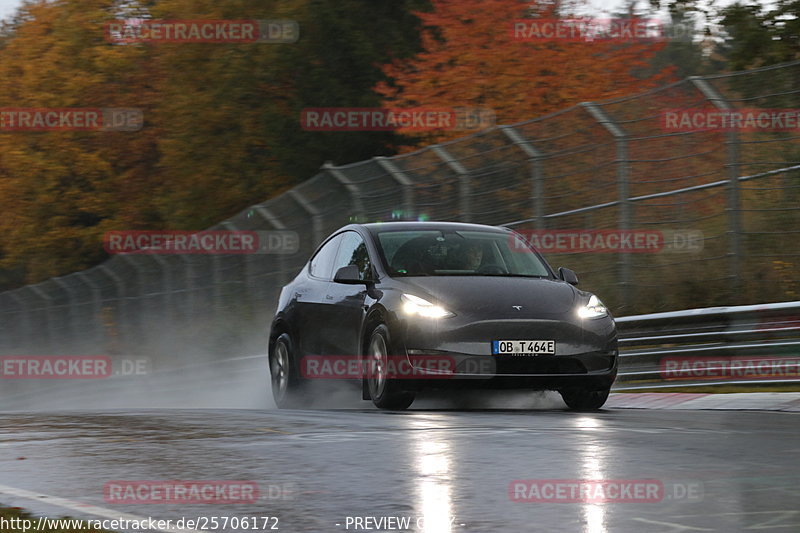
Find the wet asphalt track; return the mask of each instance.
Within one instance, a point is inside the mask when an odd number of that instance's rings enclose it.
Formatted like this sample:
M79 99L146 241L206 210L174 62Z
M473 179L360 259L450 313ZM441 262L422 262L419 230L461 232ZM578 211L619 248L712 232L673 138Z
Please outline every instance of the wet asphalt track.
M16 488L142 517L165 518L227 516L277 516L280 532L344 532L347 516L402 516L427 520L426 532L649 532L745 531L800 532L800 426L796 414L764 412L637 410L611 409L591 414L570 413L557 406L551 409L475 410L418 409L396 414L368 409L293 411L257 410L136 410L0 414L0 503L21 506L50 517L68 515L98 518L77 508L68 509L52 506L47 499L11 495ZM113 480L217 480L255 480L263 497L254 505L121 505L104 501L103 486ZM560 480L589 479L623 480L654 479L663 482L667 493L661 502L613 503L522 503L509 500L509 484L517 479ZM693 497L675 498L681 487L693 487Z

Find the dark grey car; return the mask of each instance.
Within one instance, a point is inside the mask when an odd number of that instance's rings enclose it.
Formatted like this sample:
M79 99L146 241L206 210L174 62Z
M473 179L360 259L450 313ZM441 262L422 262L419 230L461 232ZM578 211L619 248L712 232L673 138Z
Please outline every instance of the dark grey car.
M278 407L302 407L306 402L306 387L317 377L357 379L361 384L363 398L384 409L407 409L418 390L447 388L558 390L570 408L581 410L596 409L604 404L617 372L618 357L616 329L613 318L598 297L576 288L577 276L566 267L554 272L541 255L517 234L507 228L444 222L395 222L345 226L325 240L294 280L283 288L271 328L269 350L273 394ZM319 375L307 370L321 367L359 370L353 373Z

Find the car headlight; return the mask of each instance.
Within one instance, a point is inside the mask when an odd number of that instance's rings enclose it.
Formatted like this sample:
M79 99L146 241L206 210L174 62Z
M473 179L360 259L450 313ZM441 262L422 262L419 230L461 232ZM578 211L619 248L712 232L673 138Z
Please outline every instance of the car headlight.
M415 315L426 318L444 318L454 316L454 314L439 306L431 303L426 300L410 294L402 294L401 298L403 302L403 309L406 314L411 315Z
M605 305L593 294L586 305L578 309L578 316L583 319L600 318L608 316L608 311Z

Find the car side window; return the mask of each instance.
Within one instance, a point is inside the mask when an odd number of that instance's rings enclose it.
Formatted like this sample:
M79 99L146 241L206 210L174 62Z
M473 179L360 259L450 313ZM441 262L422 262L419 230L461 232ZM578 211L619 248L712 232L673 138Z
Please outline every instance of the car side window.
M332 279L333 275L333 267L340 244L342 241L342 233L328 241L314 256L310 262L310 275L317 278L328 280Z
M333 270L333 276L339 268L350 265L354 265L358 267L361 280L366 280L371 278L372 274L371 263L366 245L362 237L357 232L351 231L345 232L339 249Z

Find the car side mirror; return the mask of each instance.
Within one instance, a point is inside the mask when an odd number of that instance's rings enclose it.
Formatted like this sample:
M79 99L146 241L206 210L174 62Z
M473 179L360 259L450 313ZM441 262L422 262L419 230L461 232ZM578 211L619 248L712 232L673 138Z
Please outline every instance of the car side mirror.
M568 268L564 267L559 267L558 272L560 279L574 286L578 285L578 278L575 272Z
M361 279L359 268L355 265L348 265L338 269L334 277L333 282L345 284L366 284L369 282Z

